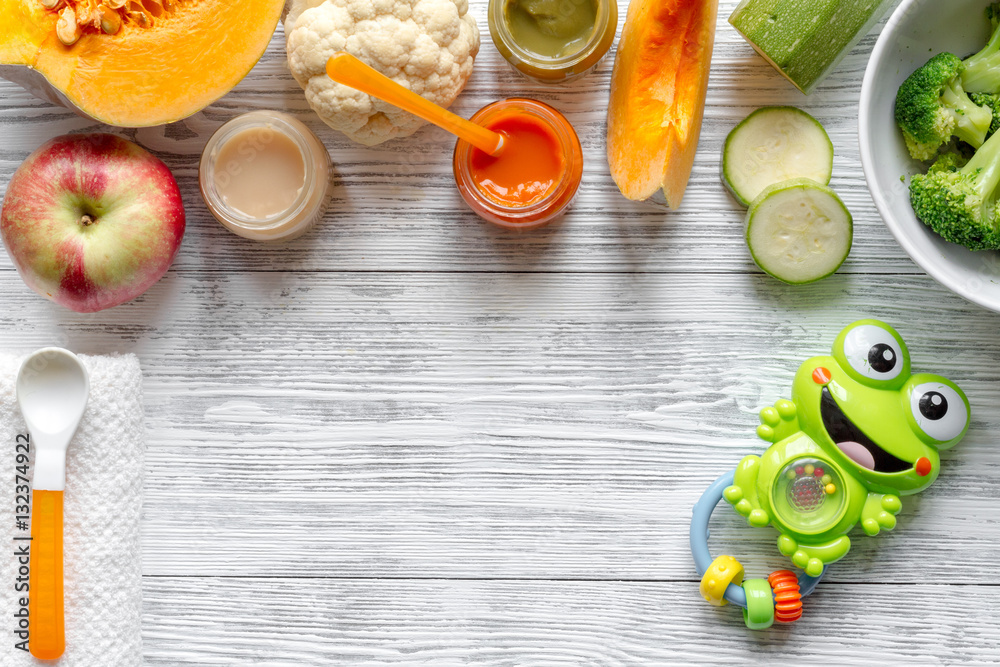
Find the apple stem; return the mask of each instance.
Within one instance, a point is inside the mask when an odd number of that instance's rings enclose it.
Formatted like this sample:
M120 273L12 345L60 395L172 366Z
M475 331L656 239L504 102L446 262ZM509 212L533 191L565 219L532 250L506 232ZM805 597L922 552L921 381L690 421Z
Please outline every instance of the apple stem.
M88 226L92 225L96 221L89 215L85 214L80 218L80 223L84 226Z

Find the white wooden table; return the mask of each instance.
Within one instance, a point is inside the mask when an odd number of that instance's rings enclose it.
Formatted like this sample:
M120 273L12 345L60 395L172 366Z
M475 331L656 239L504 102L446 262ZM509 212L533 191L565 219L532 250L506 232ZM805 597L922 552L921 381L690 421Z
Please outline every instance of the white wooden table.
M582 191L561 224L520 236L487 226L465 208L452 184L449 137L434 127L371 150L353 145L318 121L287 71L280 29L262 61L230 95L186 121L165 127L115 131L158 153L174 171L184 195L190 225L180 255L167 277L136 302L95 315L76 315L27 290L4 253L0 260L0 334L3 348L21 351L56 342L86 353L137 352L144 366L149 441L144 523L144 638L147 665L332 665L337 664L506 665L986 663L1000 661L999 521L1000 487L1000 319L941 288L906 257L882 224L865 187L856 140L858 89L875 36L866 38L817 92L806 98L773 72L726 22L736 0L722 0L705 124L692 180L680 212L624 200L609 177L604 155L604 113L612 61L565 88L530 85L509 70L489 41L483 0L472 3L484 39L474 75L454 108L466 116L490 100L513 95L535 96L563 110L579 131L586 160ZM832 567L796 625L746 631L737 608L713 608L701 601L687 540L690 509L709 482L763 445L754 435L758 409L789 393L793 371L809 356L826 353L840 327L864 315L894 323L912 348L914 368L943 373L963 385L973 404L973 426L963 443L946 455L936 486L906 503L896 531L875 539L858 536L848 558ZM718 182L719 151L727 131L754 108L769 104L797 104L825 123L836 149L833 184L855 216L855 248L839 274L813 286L790 288L759 273L742 241L742 212ZM338 166L338 201L319 229L290 245L269 247L232 236L209 216L195 186L198 156L210 133L233 115L256 108L290 110L321 135ZM0 84L0 190L30 151L58 133L106 130L4 82ZM752 530L724 507L714 518L712 548L739 556L753 577L784 567L771 530Z

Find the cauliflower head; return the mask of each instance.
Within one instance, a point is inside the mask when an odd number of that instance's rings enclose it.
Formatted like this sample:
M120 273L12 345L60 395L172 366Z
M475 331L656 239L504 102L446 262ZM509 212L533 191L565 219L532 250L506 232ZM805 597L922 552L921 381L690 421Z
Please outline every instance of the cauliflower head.
M291 0L285 22L287 56L291 73L305 92L308 103L324 122L361 144L375 145L394 138L409 136L424 124L423 120L357 90L332 81L325 73L326 61L337 51L347 51L400 84L437 104L448 107L461 91L470 75L480 44L479 30L468 10L468 0Z

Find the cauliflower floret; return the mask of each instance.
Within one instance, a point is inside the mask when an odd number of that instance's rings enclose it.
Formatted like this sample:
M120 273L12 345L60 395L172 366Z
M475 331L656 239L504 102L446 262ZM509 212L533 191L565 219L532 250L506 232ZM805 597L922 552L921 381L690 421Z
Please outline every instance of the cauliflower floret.
M469 78L480 43L479 29L469 12L467 0L291 0L285 22L287 57L292 74L305 92L308 103L324 122L353 140L366 145L375 145L394 138L409 136L424 124L423 120L357 90L332 81L325 73L326 62L337 51L347 51L405 87L444 107L450 106Z

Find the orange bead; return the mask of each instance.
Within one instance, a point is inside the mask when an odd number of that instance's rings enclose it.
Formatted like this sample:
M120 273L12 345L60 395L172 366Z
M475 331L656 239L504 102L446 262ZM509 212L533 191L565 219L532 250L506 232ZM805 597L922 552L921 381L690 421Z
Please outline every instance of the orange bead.
M774 592L775 602L775 620L784 623L791 623L802 617L802 606L800 590L797 576L789 570L780 570L771 574L767 579Z

